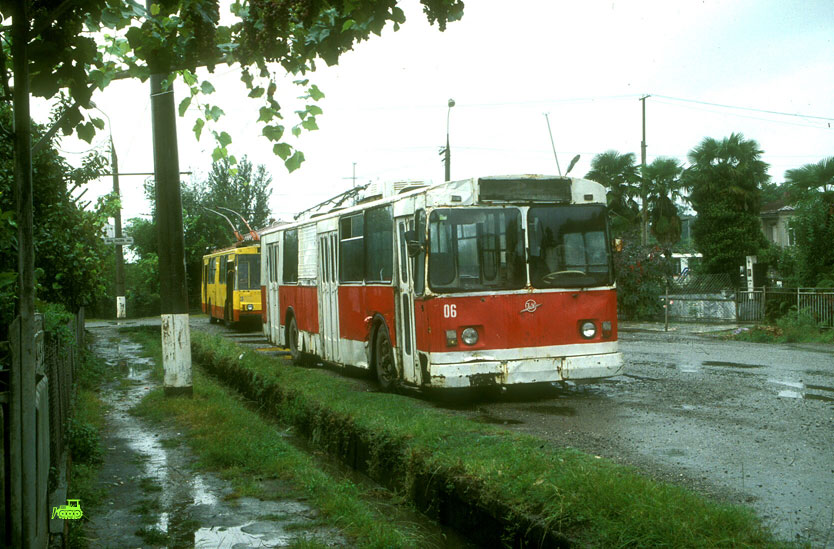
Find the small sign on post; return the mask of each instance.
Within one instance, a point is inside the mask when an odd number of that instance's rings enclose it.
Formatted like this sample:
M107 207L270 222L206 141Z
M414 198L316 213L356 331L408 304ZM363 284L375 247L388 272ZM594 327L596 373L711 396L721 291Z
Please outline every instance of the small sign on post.
M133 245L134 241L133 237L105 237L103 241L107 244L118 245Z

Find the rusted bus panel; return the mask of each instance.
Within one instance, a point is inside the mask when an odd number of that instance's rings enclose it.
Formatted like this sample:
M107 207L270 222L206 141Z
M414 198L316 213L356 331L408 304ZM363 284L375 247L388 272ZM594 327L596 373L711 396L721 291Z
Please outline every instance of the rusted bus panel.
M339 302L339 320L340 338L358 341L367 341L369 337L370 323L373 315L378 314L384 318L388 329L392 346L396 348L395 299L393 286L383 285L366 286L362 285L343 285L338 288Z
M319 333L318 300L317 286L287 285L281 285L279 288L279 301L281 308L281 325L284 326L287 318L287 312L290 308L294 311L299 331L307 332L316 334Z
M525 292L419 299L415 301L417 349L424 352L471 351L486 349L508 349L589 343L603 341L617 341L616 290L610 289L585 291L573 290L529 293ZM597 323L597 335L589 340L581 337L578 324L586 319ZM467 327L473 327L478 331L479 341L471 347L460 341L460 332ZM455 330L459 336L457 345L451 348L446 345L446 330ZM601 328L602 321L612 322L612 331L609 337L604 337Z

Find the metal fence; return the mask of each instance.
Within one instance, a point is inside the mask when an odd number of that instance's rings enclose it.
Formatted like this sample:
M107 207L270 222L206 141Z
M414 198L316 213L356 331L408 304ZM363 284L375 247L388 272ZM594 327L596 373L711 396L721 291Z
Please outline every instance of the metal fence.
M765 320L771 321L783 316L792 310L803 311L810 315L818 325L826 327L834 327L834 289L806 288L789 289L785 288L754 288L753 291L740 290L736 292L737 317L739 321L753 321L757 322Z

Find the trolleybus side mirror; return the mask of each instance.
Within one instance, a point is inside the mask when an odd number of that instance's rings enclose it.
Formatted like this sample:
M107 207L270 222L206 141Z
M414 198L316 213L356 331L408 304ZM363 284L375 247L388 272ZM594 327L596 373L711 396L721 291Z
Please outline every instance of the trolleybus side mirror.
M409 230L404 232L404 237L406 241L407 252L410 257L415 257L424 251L424 244L416 240L417 236L415 230Z

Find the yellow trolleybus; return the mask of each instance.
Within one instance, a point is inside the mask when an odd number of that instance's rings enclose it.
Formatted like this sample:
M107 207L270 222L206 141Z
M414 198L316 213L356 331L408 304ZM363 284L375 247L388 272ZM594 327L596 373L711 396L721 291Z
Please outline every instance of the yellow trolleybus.
M201 304L203 312L208 313L211 324L223 320L227 325L249 319L262 319L263 308L260 281L260 243L231 247L215 251L203 257L203 265L201 291Z

